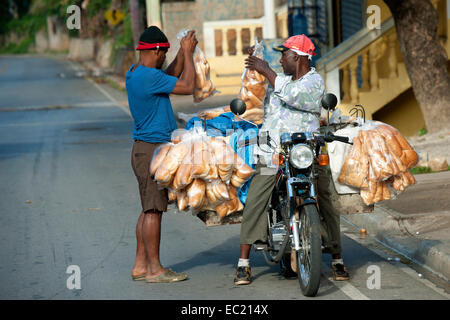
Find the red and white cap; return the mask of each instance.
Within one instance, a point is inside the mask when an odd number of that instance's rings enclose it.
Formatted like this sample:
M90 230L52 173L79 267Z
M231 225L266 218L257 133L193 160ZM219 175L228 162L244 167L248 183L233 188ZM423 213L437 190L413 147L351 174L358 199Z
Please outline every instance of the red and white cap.
M311 60L312 56L315 56L316 54L314 51L315 47L312 41L306 36L302 34L303 35L299 35L293 36L289 38L280 46L274 47L273 49L281 52L289 50L295 51L294 52L299 55L306 56Z

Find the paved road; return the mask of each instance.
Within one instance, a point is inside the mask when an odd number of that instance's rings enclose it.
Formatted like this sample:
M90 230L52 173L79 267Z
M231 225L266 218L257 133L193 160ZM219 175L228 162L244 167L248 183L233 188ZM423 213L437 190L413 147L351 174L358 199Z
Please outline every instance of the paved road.
M120 102L126 99L122 93L77 76L78 68L73 64L56 58L31 56L13 57L2 56L0 60L0 191L0 299L277 299L303 299L296 279L284 279L279 275L277 266L267 266L261 254L252 255L254 282L251 286L235 287L232 282L239 251L239 225L207 228L200 220L188 213L178 213L174 207L164 216L161 259L165 266L189 273L189 281L167 285L132 282L129 277L135 253L135 224L140 210L137 185L130 163L132 121ZM358 239L358 231L344 224L343 245L345 249L344 258L351 274L350 282L338 283L330 282L329 256L325 257L320 291L316 299L449 299L446 295L401 262L390 262L386 258L389 253L369 239ZM81 271L81 289L68 290L66 283L69 276L66 272L69 265L78 265ZM379 266L381 273L381 289L367 288L368 268L373 265Z

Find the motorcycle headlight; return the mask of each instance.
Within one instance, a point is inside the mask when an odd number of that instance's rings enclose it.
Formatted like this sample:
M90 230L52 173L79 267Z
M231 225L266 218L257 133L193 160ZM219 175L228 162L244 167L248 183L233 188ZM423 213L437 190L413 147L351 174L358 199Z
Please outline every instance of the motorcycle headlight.
M302 144L298 144L293 147L290 152L289 159L290 163L295 167L298 169L303 169L308 168L312 164L314 157L313 152L309 146Z

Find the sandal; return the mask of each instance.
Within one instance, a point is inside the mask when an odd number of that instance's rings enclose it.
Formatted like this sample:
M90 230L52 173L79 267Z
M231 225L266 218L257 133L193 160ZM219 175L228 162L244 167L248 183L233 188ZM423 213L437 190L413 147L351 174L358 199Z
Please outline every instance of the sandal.
M133 275L131 276L133 281L141 281L145 280L146 276L145 272L144 274L137 275Z
M177 273L173 271L169 268L167 271L155 277L150 277L152 278L145 277L145 281L148 283L165 283L176 282L186 280L188 276L187 275L186 273Z

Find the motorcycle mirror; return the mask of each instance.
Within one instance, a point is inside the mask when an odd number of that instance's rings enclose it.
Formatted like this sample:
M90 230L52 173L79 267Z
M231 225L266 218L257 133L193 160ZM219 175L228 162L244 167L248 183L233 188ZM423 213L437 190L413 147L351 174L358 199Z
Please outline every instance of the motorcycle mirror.
M238 98L234 98L230 103L230 108L233 113L234 114L238 116L243 114L246 110L246 105L244 101Z
M334 110L337 104L337 98L334 94L330 93L327 93L322 97L321 102L322 107L330 111Z

